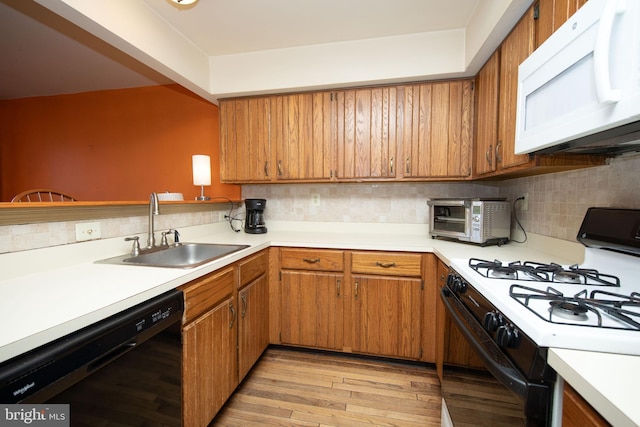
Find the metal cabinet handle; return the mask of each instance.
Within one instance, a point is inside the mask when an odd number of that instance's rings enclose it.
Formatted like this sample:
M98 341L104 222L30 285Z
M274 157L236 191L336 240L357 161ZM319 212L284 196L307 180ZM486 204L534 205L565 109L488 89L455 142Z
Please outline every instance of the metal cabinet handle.
M318 263L320 262L320 258L312 258L314 259L308 258L303 258L303 261L307 263L312 264Z
M496 145L495 153L496 163L501 163L502 161L502 156L499 154L499 150L502 144L502 141L498 141L498 142Z
M410 157L407 157L406 160L405 169L405 173L408 174L410 173Z
M340 297L341 293L341 280L338 279L336 282L337 288L337 297Z
M281 176L283 175L282 166L282 161L280 160L279 159L277 163L278 175Z
M357 301L358 298L358 287L359 285L357 280L355 283L355 291L354 296Z
M233 326L236 319L236 312L232 302L231 304L230 302L229 310L230 308L231 315L231 319L229 325L230 330Z
M493 145L491 144L486 151L485 155L488 162L489 166L493 166L493 161L490 155L493 151Z
M245 318L246 315L247 305L246 295L244 294L243 293L240 297L241 299L243 308L242 309L242 315L241 313L242 318Z
M268 167L268 163L269 162L265 161L264 168L264 173L267 178L269 175Z
M390 159L390 173L393 174L394 172L394 159L392 156Z
M376 261L376 266L378 266L384 268L389 268L397 266L395 262L389 263L383 263L378 261L377 263Z

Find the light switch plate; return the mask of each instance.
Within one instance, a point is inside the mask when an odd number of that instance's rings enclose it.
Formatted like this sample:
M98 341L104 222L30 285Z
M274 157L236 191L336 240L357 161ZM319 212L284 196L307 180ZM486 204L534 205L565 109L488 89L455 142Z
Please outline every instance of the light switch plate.
M76 235L76 241L84 241L97 239L101 238L101 228L99 222L93 222L89 223L79 223L75 225Z

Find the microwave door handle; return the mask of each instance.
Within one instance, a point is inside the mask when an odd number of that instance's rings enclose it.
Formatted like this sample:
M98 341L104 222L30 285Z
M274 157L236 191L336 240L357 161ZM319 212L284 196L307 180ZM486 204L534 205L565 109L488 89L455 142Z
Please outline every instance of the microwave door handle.
M594 71L596 95L600 104L609 104L618 102L621 98L621 91L611 88L611 79L609 71L610 59L610 46L614 20L617 14L624 13L624 1L616 1L615 0L607 3L601 17L594 47Z

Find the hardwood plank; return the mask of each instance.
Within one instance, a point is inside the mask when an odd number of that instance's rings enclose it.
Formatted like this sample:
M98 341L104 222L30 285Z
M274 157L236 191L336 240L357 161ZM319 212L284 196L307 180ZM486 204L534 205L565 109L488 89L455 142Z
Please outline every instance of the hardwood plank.
M294 426L408 426L440 426L441 399L439 382L434 369L423 364L342 354L276 347L270 347L264 354L212 423L211 426L251 426L255 425Z

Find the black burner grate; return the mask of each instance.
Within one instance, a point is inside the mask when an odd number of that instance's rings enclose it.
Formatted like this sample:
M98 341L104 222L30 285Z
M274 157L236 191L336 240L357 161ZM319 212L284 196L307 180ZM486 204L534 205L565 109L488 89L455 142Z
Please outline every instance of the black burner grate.
M479 274L488 278L545 282L582 285L597 286L605 286L620 287L620 281L618 277L612 275L601 273L594 269L585 269L575 265L565 268L558 264L552 263L546 264L529 261L523 262L517 261L504 265L500 260L489 261L476 258L469 259L469 266Z
M552 287L542 290L520 285L514 284L510 286L509 295L539 317L550 323L632 330L640 330L640 294L633 292L629 296L601 290L594 290L590 294L584 289L572 296L566 296ZM604 326L603 318L605 314L616 321ZM536 304L541 301L549 302L548 309L541 309L544 305Z

